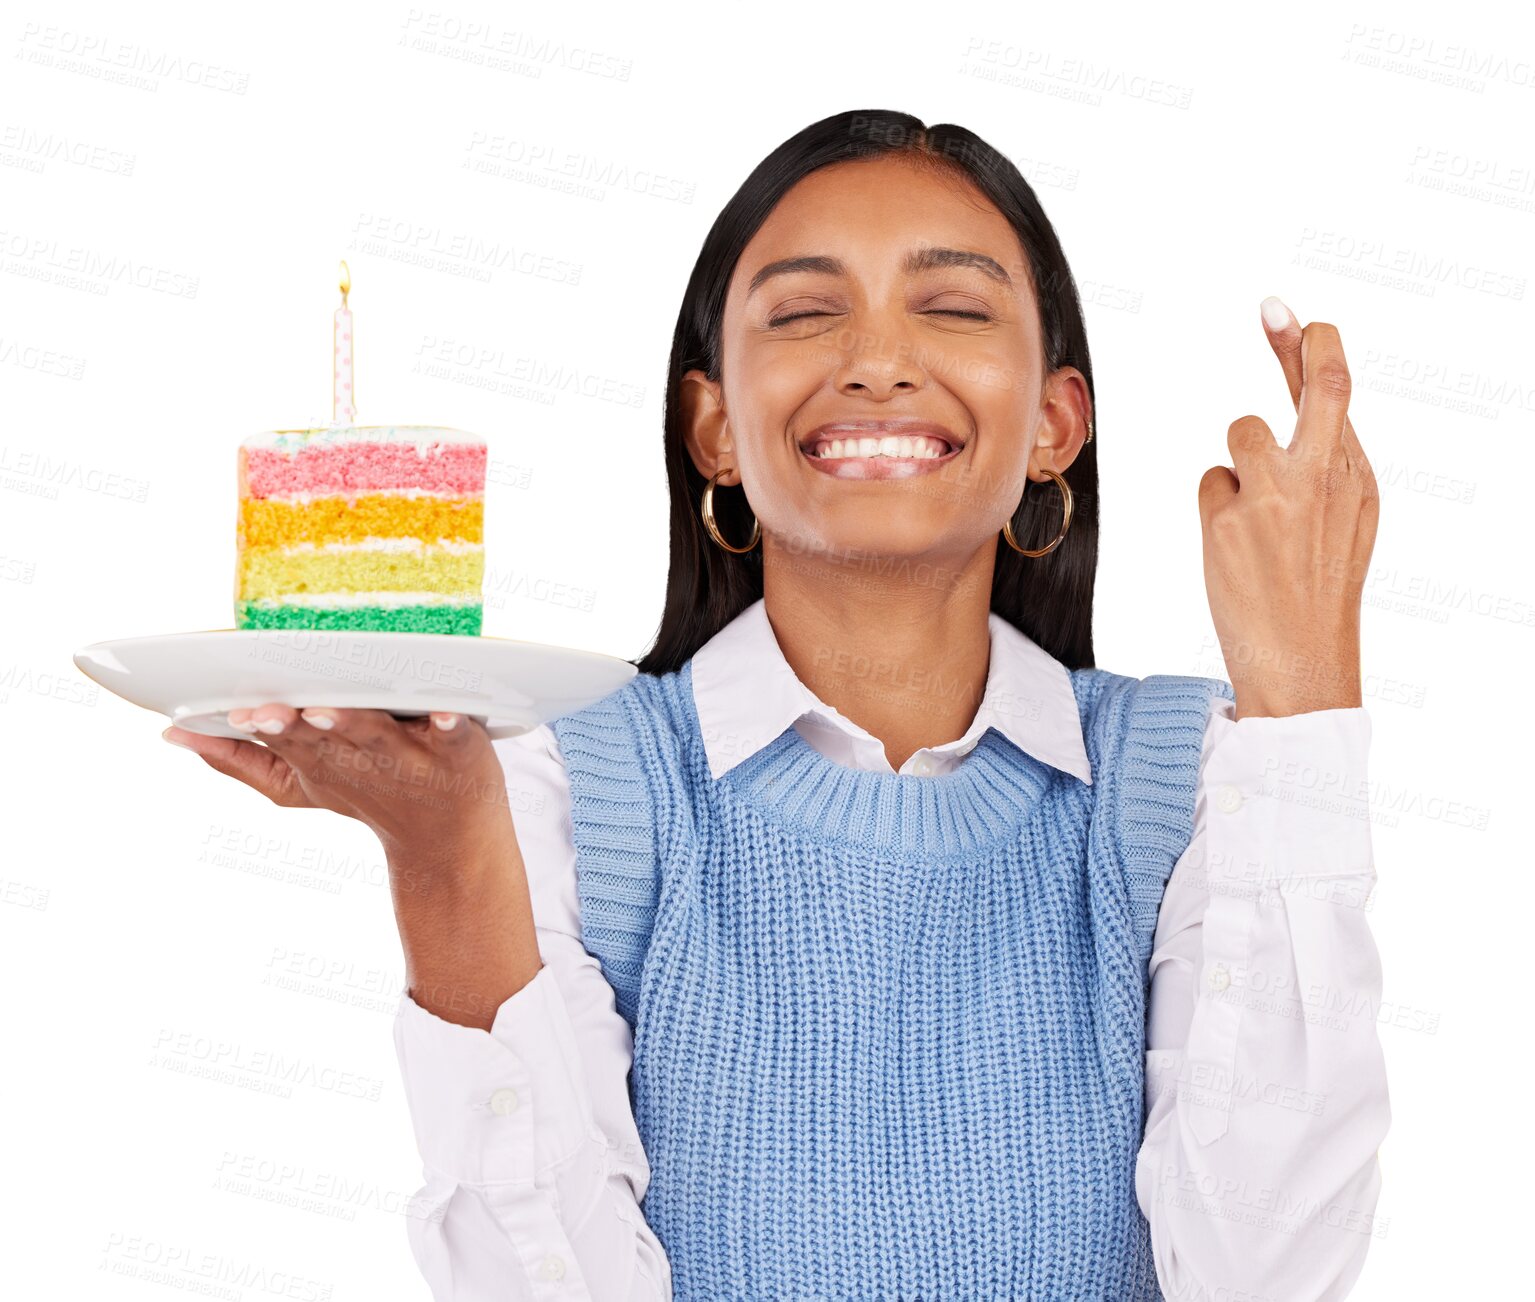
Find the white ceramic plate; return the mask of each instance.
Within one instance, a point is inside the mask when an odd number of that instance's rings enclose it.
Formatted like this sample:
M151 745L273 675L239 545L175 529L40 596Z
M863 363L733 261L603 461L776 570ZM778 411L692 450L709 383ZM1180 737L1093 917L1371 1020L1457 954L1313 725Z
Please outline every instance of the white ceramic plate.
M431 711L461 713L482 721L492 739L515 736L561 714L589 705L620 687L638 672L632 663L606 654L503 638L423 633L292 630L212 630L96 642L74 653L74 662L90 679L132 703L168 716L176 726L201 734L251 740L251 735L228 726L227 711L276 701L298 708L313 706L384 709L399 717L418 717Z

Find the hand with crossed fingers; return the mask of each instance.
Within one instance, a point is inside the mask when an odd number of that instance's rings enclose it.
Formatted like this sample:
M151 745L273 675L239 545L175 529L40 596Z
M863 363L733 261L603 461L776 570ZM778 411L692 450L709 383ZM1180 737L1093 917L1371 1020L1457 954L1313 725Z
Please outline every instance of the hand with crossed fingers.
M1278 716L1361 705L1360 618L1363 590L1378 525L1379 495L1374 475L1347 414L1352 384L1337 327L1316 321L1303 328L1277 298L1262 304L1265 331L1281 366L1296 410L1296 428L1287 446L1279 446L1266 422L1254 415L1241 416L1228 427L1228 445L1234 466L1211 466L1199 482L1205 580L1212 616L1235 695L1236 716Z

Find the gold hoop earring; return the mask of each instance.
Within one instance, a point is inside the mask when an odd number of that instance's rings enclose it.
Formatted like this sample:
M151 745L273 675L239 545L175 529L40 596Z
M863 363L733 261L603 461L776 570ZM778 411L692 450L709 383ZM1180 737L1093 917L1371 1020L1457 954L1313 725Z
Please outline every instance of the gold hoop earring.
M1026 549L1019 546L1013 532L1011 516L1006 523L1002 531L1004 538L1011 547L1023 556L1032 557L1043 556L1058 546L1065 536L1072 518L1073 502L1071 490L1063 477L1053 470L1045 469L1044 473L1050 476L1059 486L1063 495L1063 522L1059 532L1051 542L1039 549Z
M716 482L721 475L728 472L730 468L726 467L711 476L703 493L701 508L703 523L708 533L720 547L732 553L743 554L753 550L760 537L760 526L754 515L751 537L745 546L740 547L732 546L721 535L718 529L713 508L713 493Z

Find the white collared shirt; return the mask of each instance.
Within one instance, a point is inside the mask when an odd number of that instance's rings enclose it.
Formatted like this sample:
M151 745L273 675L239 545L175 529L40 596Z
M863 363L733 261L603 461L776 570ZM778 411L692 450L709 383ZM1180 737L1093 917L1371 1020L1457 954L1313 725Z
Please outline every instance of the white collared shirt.
M711 776L717 778L793 726L822 754L850 768L892 772L882 742L818 697L800 680L781 653L762 599L758 599L699 649L693 660L693 685ZM959 739L916 751L899 769L902 774L939 775L956 767L990 726L1041 761L1091 783L1092 777L1080 724L1079 712L1066 667L994 611L988 615L991 655L983 699L969 728ZM850 672L878 675L878 665L853 666Z
M1158 1278L1167 1298L1343 1299L1363 1266L1380 1184L1376 1151L1391 1121L1384 1063L1376 1028L1382 973L1367 915L1374 875L1365 781L1371 724L1364 707L1235 720L1233 702L1214 700L1204 739L1192 837L1165 890L1151 956L1146 1065L1147 1120L1136 1166L1136 1196L1149 1222ZM672 1297L669 1263L640 1209L650 1174L627 1092L633 1038L597 961L581 943L569 785L553 731L546 725L498 744L528 880L543 968L499 1008L490 1031L445 1022L402 993L393 1032L426 1182L406 1226L414 1255L438 1302L536 1299L648 1302ZM893 771L880 741L813 695L786 663L760 598L696 652L693 691L711 774L718 777L793 726L823 755L851 768ZM1067 668L1005 620L990 614L990 665L982 703L963 737L912 753L899 772L933 776L953 769L991 726L1040 761L1093 782Z

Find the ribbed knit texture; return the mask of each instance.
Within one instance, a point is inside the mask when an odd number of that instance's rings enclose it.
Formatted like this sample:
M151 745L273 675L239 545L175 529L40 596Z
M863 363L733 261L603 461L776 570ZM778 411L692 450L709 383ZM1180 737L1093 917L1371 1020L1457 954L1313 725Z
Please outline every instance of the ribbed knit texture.
M667 676L640 675L600 702L552 721L570 779L583 943L599 961L635 1034L630 1093L652 1176L642 1210L669 1255L677 1299L1035 1299L1039 1302L1160 1302L1146 1222L1134 1199L1134 1164L1142 1133L1147 967L1166 878L1190 839L1200 751L1211 695L1233 695L1223 680L1164 674L1138 680L1095 669L1071 671L1093 773L1092 786L1034 759L991 728L955 771L934 778L855 770L821 756L793 727L717 780L710 778L687 663Z

